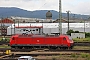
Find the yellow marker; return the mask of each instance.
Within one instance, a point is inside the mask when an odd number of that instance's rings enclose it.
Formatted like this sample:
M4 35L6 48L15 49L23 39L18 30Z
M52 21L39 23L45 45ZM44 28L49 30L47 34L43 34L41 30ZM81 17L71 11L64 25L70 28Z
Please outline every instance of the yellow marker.
M9 55L11 52L11 50L6 50L6 54Z

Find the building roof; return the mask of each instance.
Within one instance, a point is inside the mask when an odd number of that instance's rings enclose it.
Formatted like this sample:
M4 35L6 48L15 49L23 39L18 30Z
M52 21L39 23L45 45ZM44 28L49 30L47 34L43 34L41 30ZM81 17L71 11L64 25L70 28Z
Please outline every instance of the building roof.
M43 26L15 26L15 28L43 28Z
M49 22L52 22L56 20L50 19L43 19L35 18L31 18L19 17L12 17L14 16L10 17L14 20L16 21L14 22L18 22L22 23L23 22L28 23L41 22L47 22L45 23Z
M0 20L0 23L15 23L13 21L7 18Z
M59 23L19 23L19 24L18 26L18 22L16 25L15 23L15 27L22 27L22 28L26 27L30 28L31 27L37 27L50 28L58 28L59 27ZM80 28L84 28L84 24L85 26L85 28L90 28L90 23L69 23L69 27ZM67 28L68 27L68 23L62 23L62 28ZM12 28L10 27L14 28L14 24L13 23L11 27L10 25L8 28Z

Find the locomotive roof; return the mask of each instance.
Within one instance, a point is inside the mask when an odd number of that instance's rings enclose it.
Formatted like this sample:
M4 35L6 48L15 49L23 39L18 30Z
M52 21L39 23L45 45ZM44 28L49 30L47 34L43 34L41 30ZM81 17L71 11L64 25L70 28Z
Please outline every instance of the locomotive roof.
M33 37L66 37L67 36L68 38L68 35L21 35L17 34L13 36L16 37L28 37L26 38Z
M23 35L17 34L13 36L16 37L45 37L45 35L30 35L32 34L28 35Z

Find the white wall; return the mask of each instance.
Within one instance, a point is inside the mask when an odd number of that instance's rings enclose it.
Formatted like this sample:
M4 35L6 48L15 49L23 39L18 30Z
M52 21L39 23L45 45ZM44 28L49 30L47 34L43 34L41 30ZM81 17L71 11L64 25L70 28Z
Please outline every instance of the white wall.
M76 37L81 38L85 38L85 33L71 33L71 37L74 38L78 38Z
M24 27L31 26L38 26L36 27L40 26L44 26L43 27L41 30L41 34L43 29L43 33L49 33L47 34L55 33L59 33L59 23L19 23L19 26L26 26ZM90 23L85 23L85 25L84 27L84 23L69 23L69 28L75 30L73 31L77 31L84 32L84 28L85 28L85 32L90 32ZM68 23L62 23L62 33L65 34L66 34L66 33L68 29ZM11 34L11 29L10 31L11 27L8 27L7 30L7 34ZM22 32L16 31L16 33L24 33ZM15 23L15 26L18 26L18 22L16 25ZM12 28L14 28L14 25L13 23ZM31 28L27 28L25 29L29 29ZM22 27L21 29L23 29ZM36 33L38 33L37 31ZM18 30L18 29L17 28L17 30ZM8 30L9 30L9 31L8 32ZM35 32L34 31L34 33L35 33Z

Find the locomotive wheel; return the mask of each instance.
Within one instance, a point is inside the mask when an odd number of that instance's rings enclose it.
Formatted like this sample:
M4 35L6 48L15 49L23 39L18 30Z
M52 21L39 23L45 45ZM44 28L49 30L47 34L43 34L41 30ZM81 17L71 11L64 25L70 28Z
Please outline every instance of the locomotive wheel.
M66 48L68 47L63 47L64 50L68 49Z
M34 49L31 45L30 49Z
M24 47L19 47L19 49L22 49Z
M29 49L29 47L24 47L25 49Z
M73 47L68 48L71 49L73 49Z
M11 49L14 49L16 47L11 47Z
M54 50L58 48L54 46L51 46L50 49L54 49Z
M16 49L18 49L17 45L15 48Z
M58 47L62 50L66 50L68 48L66 47Z
M47 48L50 49L51 49L49 45Z

